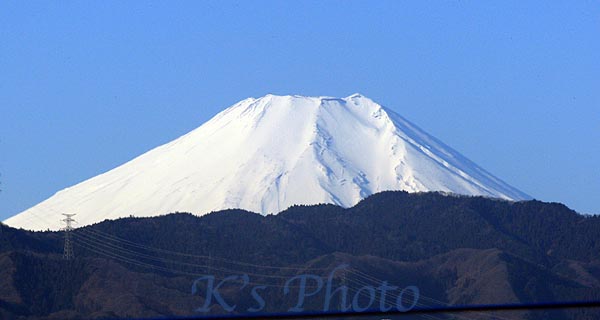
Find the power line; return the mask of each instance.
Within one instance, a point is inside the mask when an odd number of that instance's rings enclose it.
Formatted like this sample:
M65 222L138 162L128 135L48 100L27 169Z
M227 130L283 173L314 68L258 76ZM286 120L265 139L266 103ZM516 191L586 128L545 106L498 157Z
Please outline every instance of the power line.
M93 242L88 239L82 238L78 235L80 237L78 240L77 245L85 249L95 253L115 260L150 269L178 275L189 276L195 277L206 276L205 273L185 271L176 269L161 265L157 265L151 262L140 261L134 257L130 257L117 253L114 249L103 247L97 243ZM247 285L265 285L265 283L248 282ZM271 287L284 287L286 286L275 284L270 284ZM227 277L215 277L215 280L224 279ZM290 286L287 288L300 288L300 286ZM312 288L315 286L303 286L306 288Z
M219 261L225 263L241 266L253 267L260 269L285 270L300 271L323 271L330 270L327 268L317 268L301 266L280 266L264 265L245 262L228 259L220 257L216 257L212 255L212 251L207 255L203 255L193 254L169 250L148 246L127 240L114 235L103 232L99 230L85 227L78 229L93 233L98 236L113 241L132 247L161 253L190 258L196 258L211 261Z
M210 263L206 264L198 264L163 258L138 252L128 249L120 247L117 245L104 241L80 229L72 234L85 240L90 241L100 246L108 248L110 250L115 250L123 254L129 254L143 259L182 266L201 269L211 275L211 271L216 271L226 273L243 273L252 276L263 278L289 279L289 276L271 274L255 273L245 271L212 266Z

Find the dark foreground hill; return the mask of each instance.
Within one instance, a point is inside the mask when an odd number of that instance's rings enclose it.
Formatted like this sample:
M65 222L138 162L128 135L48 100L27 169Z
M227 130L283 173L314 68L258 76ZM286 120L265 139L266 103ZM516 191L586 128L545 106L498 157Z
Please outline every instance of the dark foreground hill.
M348 305L356 297L358 306L368 306L371 301L368 288L357 295L359 288L380 286L383 280L400 288L383 303L391 305L402 288L413 285L419 289L418 307L426 307L453 304L488 304L591 300L600 300L600 217L580 215L560 204L535 201L511 202L475 197L454 197L435 193L413 194L402 192L385 192L370 197L350 209L327 205L293 207L277 215L264 216L240 210L219 211L202 217L181 213L152 218L130 218L104 222L72 231L76 259L67 261L62 258L63 232L30 232L2 226L0 237L0 319L47 319L200 316L210 307L210 313L242 313L257 309L261 312L283 312L298 305L299 279L290 282L287 295L283 287L288 279L301 274L314 274L306 288L318 292L305 298L302 308L308 311L326 309L326 280L331 271L342 264L349 265L332 276L333 288L348 287ZM435 315L444 319L599 319L600 311L592 309ZM247 286L233 280L220 288L225 305L208 294L209 279L194 281L204 275L214 275L216 284L227 276L247 274ZM342 294L338 291L329 302L329 310L339 309ZM382 299L376 295L370 307L379 308ZM326 278L323 287L317 291L317 276ZM262 306L253 294L258 292L263 301ZM251 291L262 284L265 288ZM224 310L235 305L232 311Z

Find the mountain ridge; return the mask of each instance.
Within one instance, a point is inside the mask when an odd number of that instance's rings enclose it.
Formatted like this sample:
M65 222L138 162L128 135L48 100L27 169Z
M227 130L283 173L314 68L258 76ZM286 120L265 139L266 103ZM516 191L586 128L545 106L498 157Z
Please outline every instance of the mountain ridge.
M424 305L469 304L541 303L567 301L587 301L599 298L600 270L600 216L586 216L578 214L564 205L531 200L516 202L480 197L450 197L437 193L413 193L390 191L374 194L350 209L329 205L295 206L277 215L262 215L242 210L224 210L198 217L187 213L171 214L158 217L128 218L101 222L71 231L76 259L66 262L62 257L64 234L60 232L33 232L1 226L0 247L0 318L47 319L166 317L192 315L202 303L201 297L190 294L190 288L197 276L208 273L223 277L241 272L251 274L252 281L272 287L264 295L271 312L284 312L295 303L275 288L292 275L318 269L330 270L343 263L369 276L400 286L413 285L419 287ZM506 316L511 319L597 319L597 309L573 309L569 310L547 310L475 315L479 319L495 319ZM224 294L225 299L245 307L255 302L236 292ZM308 299L306 306L312 310L322 310L322 294ZM369 281L349 273L348 283ZM223 313L215 305L214 314Z

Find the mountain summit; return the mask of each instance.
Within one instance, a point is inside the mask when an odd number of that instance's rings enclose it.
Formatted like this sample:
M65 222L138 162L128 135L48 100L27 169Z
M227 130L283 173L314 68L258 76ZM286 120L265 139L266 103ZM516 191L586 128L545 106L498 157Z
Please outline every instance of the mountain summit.
M409 192L438 191L469 195L480 195L511 200L528 199L527 195L503 182L394 112L359 94L355 94L345 98L266 95L260 98L248 98L226 109L198 128L171 142L156 148L114 169L61 191L39 204L4 221L9 225L34 230L59 229L61 212L77 213L76 220L83 225L126 216L152 216L180 211L201 215L217 209L240 208L264 214L277 213L295 204L333 203L348 208L371 194L386 190L404 190Z

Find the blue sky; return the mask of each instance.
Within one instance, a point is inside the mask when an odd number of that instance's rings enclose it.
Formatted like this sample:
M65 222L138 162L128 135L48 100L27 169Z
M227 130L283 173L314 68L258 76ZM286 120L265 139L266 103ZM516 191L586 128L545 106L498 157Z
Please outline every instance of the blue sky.
M584 1L413 1L327 1L153 2L130 1L38 2L4 1L0 6L0 220L38 203L59 190L113 168L150 149L190 131L226 107L246 97L279 94L347 96L357 91L398 112L502 179L538 199L563 203L580 212L600 214L600 5Z

